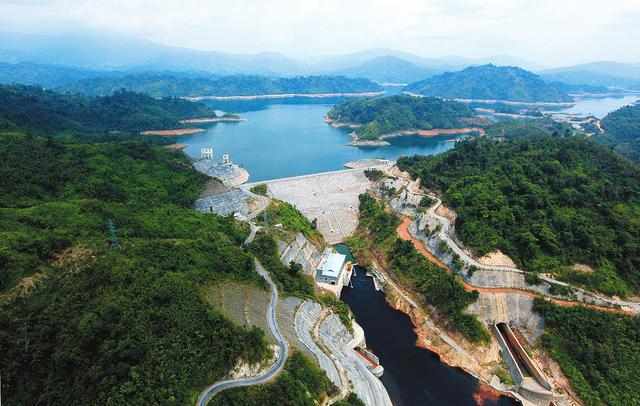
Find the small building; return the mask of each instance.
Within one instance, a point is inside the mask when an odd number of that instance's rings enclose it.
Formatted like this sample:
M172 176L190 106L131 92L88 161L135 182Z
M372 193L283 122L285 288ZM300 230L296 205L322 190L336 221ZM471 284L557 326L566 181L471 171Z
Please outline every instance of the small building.
M202 159L209 160L213 159L213 148L201 148L201 155Z
M316 273L316 280L319 282L334 285L338 284L342 275L342 273L345 267L346 257L345 255L337 253L331 253L321 261Z

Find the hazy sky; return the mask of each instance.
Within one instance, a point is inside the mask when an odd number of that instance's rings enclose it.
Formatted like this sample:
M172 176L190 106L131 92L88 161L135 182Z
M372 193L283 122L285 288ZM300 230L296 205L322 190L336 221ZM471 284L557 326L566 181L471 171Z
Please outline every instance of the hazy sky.
M277 51L295 56L344 53L377 47L386 47L408 51L424 56L461 55L472 57L508 54L530 59L548 65L556 65L594 60L640 61L640 0L328 0L185 0L177 1L143 0L100 1L90 0L0 0L0 22L2 29L27 32L61 32L70 28L109 30L170 45L238 53Z

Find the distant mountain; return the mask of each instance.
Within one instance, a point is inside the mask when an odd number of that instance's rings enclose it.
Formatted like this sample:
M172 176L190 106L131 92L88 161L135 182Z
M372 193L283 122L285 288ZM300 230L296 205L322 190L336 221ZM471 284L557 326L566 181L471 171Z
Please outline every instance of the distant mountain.
M304 64L277 53L262 53L251 55L235 55L211 51L203 51L162 45L145 40L106 34L91 34L81 33L53 35L35 34L25 34L0 32L0 60L14 63L27 61L42 64L66 65L76 67L98 69L136 69L161 71L168 70L185 71L192 70L225 74L238 73L294 75L308 71L308 67Z
M537 75L525 70L516 67L504 66L485 65L481 66L470 67L458 72L449 72L418 82L412 83L405 88L406 92L446 98L519 101L528 102L560 102L573 100L568 94L557 89Z
M348 78L344 76L307 76L284 78L274 78L263 76L233 75L214 79L203 77L186 77L173 74L162 74L145 73L118 77L97 77L89 78L60 87L56 90L67 92L82 93L89 95L109 95L122 88L132 91L148 94L155 97L168 96L228 96L278 94L290 94L295 93L308 94L379 92L383 89L377 84L367 79L361 78Z
M424 79L443 72L444 70L425 67L391 55L387 55L374 58L356 66L336 71L335 73L351 77L363 77L383 83L410 83Z
M592 63L546 70L540 73L546 80L553 81L561 81L570 84L583 84L632 89L640 89L640 64L630 64L611 62L595 62Z
M577 71L588 72L615 77L630 79L636 79L640 80L640 63L622 63L607 61L598 61L596 62L552 69L541 72L543 74L550 74L566 72L573 72Z
M606 132L595 137L597 140L612 147L618 152L640 163L640 104L633 105L626 106L608 114L601 122L603 128Z
M526 59L508 55L495 55L495 56L476 58L471 58L456 56L444 56L436 59L442 64L451 66L451 65L464 67L491 64L501 66L515 66L532 71L540 71L545 69L545 66Z
M16 64L0 62L0 83L12 83L30 85L39 85L48 88L53 88L76 81L100 75L104 75L107 73L87 69L73 68L74 67L51 65L43 65L26 62L21 62Z

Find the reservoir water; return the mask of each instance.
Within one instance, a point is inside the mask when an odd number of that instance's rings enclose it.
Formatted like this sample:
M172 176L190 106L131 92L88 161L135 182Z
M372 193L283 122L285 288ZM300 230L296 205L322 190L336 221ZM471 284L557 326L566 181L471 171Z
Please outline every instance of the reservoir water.
M236 123L218 123L202 126L208 132L176 137L176 142L187 144L186 153L198 159L202 147L214 147L215 159L220 159L222 155L228 153L233 161L244 166L250 172L250 181L256 181L343 169L343 163L365 158L384 158L395 160L401 155L423 154L428 155L441 153L453 147L451 140L463 137L445 136L427 138L416 136L402 137L389 140L391 145L386 147L364 148L345 146L351 139L348 134L351 130L334 128L324 123L323 118L333 105L334 100L323 99L321 103L311 103L307 98L301 105L299 101L277 101L209 102L216 109L238 113L248 121Z
M324 123L323 118L333 105L344 100L340 98L294 98L290 99L235 101L206 101L212 108L222 111L237 113L248 121L236 123L216 123L203 126L206 132L176 138L176 142L187 144L186 154L199 159L201 147L213 147L216 160L221 158L222 154L230 154L233 161L244 166L250 172L250 182L343 169L343 163L366 158L385 158L394 160L403 155L421 154L426 155L439 154L453 147L452 140L464 137L442 136L425 138L417 136L402 137L389 140L391 146L368 148L351 147L344 145L351 140L348 134L351 130L334 128ZM640 99L640 95L627 95L623 97L588 97L577 99L576 105L558 110L567 113L593 114L597 117L602 117L611 111Z

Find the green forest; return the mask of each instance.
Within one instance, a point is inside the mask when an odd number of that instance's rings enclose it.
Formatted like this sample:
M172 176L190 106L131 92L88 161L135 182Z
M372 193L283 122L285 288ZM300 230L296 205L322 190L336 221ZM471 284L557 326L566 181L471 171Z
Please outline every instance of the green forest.
M217 78L179 76L171 74L161 74L143 73L134 75L93 77L84 79L62 86L56 90L68 92L83 93L89 95L109 95L124 88L130 91L148 94L155 97L172 96L228 96L300 93L307 94L369 92L378 92L383 89L377 84L367 79L361 78L348 78L344 76L317 76L275 77L244 75L225 76Z
M517 67L507 66L497 66L490 64L486 65L469 67L460 71L448 72L417 82L408 85L403 91L429 96L448 98L486 100L520 101L527 102L569 102L574 100L562 89L558 89L536 74Z
M398 166L421 179L422 185L432 190L441 192L444 202L457 212L456 232L460 239L479 256L499 249L509 256L525 271L554 272L563 278L609 294L623 296L640 290L640 169L633 163L591 140L570 136L544 136L506 141L475 139L458 143L454 149L440 155L431 157L417 156L400 158ZM585 264L594 268L593 272L573 272L572 264Z
M403 284L421 295L426 303L436 308L443 318L443 322L451 328L458 331L468 340L475 343L485 343L490 341L490 336L477 317L466 313L466 308L478 299L478 291L467 292L455 276L425 258L413 245L410 241L404 241L396 236L396 230L400 223L398 216L390 211L386 211L384 205L378 202L370 194L363 194L359 196L360 204L360 220L355 236L347 240L349 247L359 260L366 255L366 251L376 250L378 254L384 256L388 270L400 280Z
M92 144L63 142L19 133L0 134L0 288L0 344L3 400L8 404L189 404L201 387L222 377L241 358L254 363L270 355L262 330L238 327L205 302L202 286L230 279L253 283L262 283L254 268L252 256L240 246L249 230L232 219L198 213L190 208L206 178L193 170L184 154L134 142ZM113 236L107 221L113 223Z
M540 339L541 345L561 366L563 372L568 378L573 388L587 405L640 405L640 322L640 318L632 316L624 316L595 310L580 306L572 307L561 307L539 298L535 300L534 310L543 315L545 323L545 331Z
M396 95L387 97L351 100L334 106L328 113L329 118L338 122L351 123L361 125L355 132L361 140L374 140L385 134L393 133L401 130L422 129L428 130L436 128L441 129L460 128L469 125L468 119L475 117L475 111L464 104L453 101L447 101L437 98Z
M46 135L63 132L80 133L101 133L113 131L136 132L155 129L168 129L182 127L178 121L191 118L215 117L215 112L201 103L196 103L177 98L170 97L158 99L142 94L119 90L109 96L99 97L92 97L79 94L58 93L33 86L11 85L0 85L0 130L11 130L18 129Z
M597 139L601 142L613 148L617 152L622 154L637 162L640 162L640 105L636 104L623 107L607 115L601 122L602 127L606 132L603 134L598 134Z

